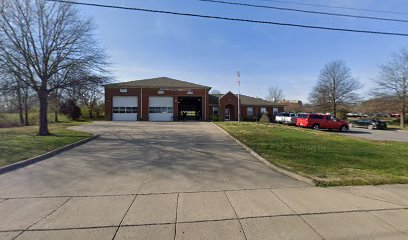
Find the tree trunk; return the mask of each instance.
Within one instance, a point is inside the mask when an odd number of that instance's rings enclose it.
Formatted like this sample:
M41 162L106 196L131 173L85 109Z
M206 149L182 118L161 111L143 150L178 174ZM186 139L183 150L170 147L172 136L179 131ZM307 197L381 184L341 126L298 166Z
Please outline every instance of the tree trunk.
M337 117L337 105L335 101L334 100L333 107L333 113L334 117Z
M26 104L25 113L25 125L28 126L29 126L30 122L28 119L29 119L29 117L27 105Z
M29 109L28 108L28 96L29 90L27 85L25 85L24 98L24 111L25 125L28 126L29 126L28 113Z
M28 126L29 126L29 122L28 117L29 117L28 114L28 96L26 95L24 106L25 121L25 125Z
M54 111L54 120L55 122L59 122L58 114L58 110L56 108Z
M59 109L59 96L58 89L56 89L55 92L55 96L54 103L55 101L54 112L54 120L55 122L59 122L59 115L58 117Z
M47 114L48 108L48 94L46 90L41 89L38 93L40 105L39 124L39 135L41 136L45 136L50 135L50 133L48 129L48 123Z
M18 79L17 82L17 87L16 91L17 99L17 106L19 114L20 124L23 125L25 124L23 111L23 107L22 92L21 94L22 90L21 82Z
M93 119L93 108L89 108L89 118L92 119Z
M406 114L406 104L407 103L403 102L401 108L400 122L400 126L402 129L405 128Z
M89 114L89 118L92 119L93 119L93 113L94 105L93 101L91 101L88 107Z

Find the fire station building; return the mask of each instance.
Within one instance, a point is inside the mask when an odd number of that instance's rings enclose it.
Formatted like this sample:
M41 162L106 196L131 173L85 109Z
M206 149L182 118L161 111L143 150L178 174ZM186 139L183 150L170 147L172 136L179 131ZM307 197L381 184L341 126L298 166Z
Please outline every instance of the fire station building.
M209 94L211 87L164 77L150 79L140 80L105 85L105 116L106 120L117 121L168 121L189 120L206 121L211 119L211 116L219 116L220 120L230 121L234 121L238 120L238 96L230 92L223 94ZM272 116L279 112L283 111L284 105L249 96L240 95L240 112L242 120L250 120L262 114L266 113Z

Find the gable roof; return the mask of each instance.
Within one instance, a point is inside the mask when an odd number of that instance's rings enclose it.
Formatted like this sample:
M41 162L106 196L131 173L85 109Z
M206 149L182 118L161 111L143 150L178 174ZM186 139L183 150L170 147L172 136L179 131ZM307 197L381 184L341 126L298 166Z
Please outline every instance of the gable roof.
M219 97L223 96L221 95L223 94L209 94L209 104L212 105L217 105L218 107L218 101Z
M132 88L136 87L155 88L201 88L211 89L211 87L206 86L188 82L170 78L166 77L160 77L156 78L146 79L126 82L117 83L109 84L105 85L105 87L110 88Z
M255 106L285 106L285 104L272 102L270 101L265 100L265 99L253 97L240 94L240 100L242 105ZM226 94L210 94L210 104L218 104L218 99L225 95ZM237 95L233 93L236 97Z

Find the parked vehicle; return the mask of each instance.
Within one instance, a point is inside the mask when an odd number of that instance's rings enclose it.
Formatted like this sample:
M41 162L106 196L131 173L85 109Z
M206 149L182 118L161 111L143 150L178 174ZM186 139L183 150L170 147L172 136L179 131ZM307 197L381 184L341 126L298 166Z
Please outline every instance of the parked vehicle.
M359 120L351 121L349 125L351 127L363 128L374 129L386 129L387 127L387 125L385 121L378 120L372 119L363 119Z
M400 118L400 114L398 113L389 113L389 116L392 118Z
M372 116L374 117L379 118L388 118L389 116L389 114L380 112L376 113Z
M296 123L297 114L295 113L294 113L281 112L277 114L275 118L275 122L279 123L283 123L293 125L297 124Z
M355 118L368 117L368 116L367 114L357 113L347 113L346 116L351 118Z
M357 117L361 117L361 114L355 113L347 113L346 116L349 117L353 117L353 118Z
M289 116L289 113L283 112L279 112L275 117L275 122L280 123L285 123L285 117Z
M330 115L319 114L307 113L301 113L303 114L298 114L297 119L296 126L304 127L308 128L312 128L316 130L323 129L337 129L342 132L348 131L349 127L349 123L346 121L338 119Z
M289 113L289 116L285 116L284 119L284 123L290 125L296 125L297 119L297 114L295 113Z

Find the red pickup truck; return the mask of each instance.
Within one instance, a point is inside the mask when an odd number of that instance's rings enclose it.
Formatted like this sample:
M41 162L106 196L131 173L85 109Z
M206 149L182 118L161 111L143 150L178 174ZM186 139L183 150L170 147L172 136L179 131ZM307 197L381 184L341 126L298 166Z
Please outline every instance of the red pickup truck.
M338 119L330 115L318 114L306 113L302 113L304 114L298 114L297 120L296 122L296 126L311 128L316 129L314 130L325 129L337 129L342 132L348 131L349 127L349 123L346 121Z

